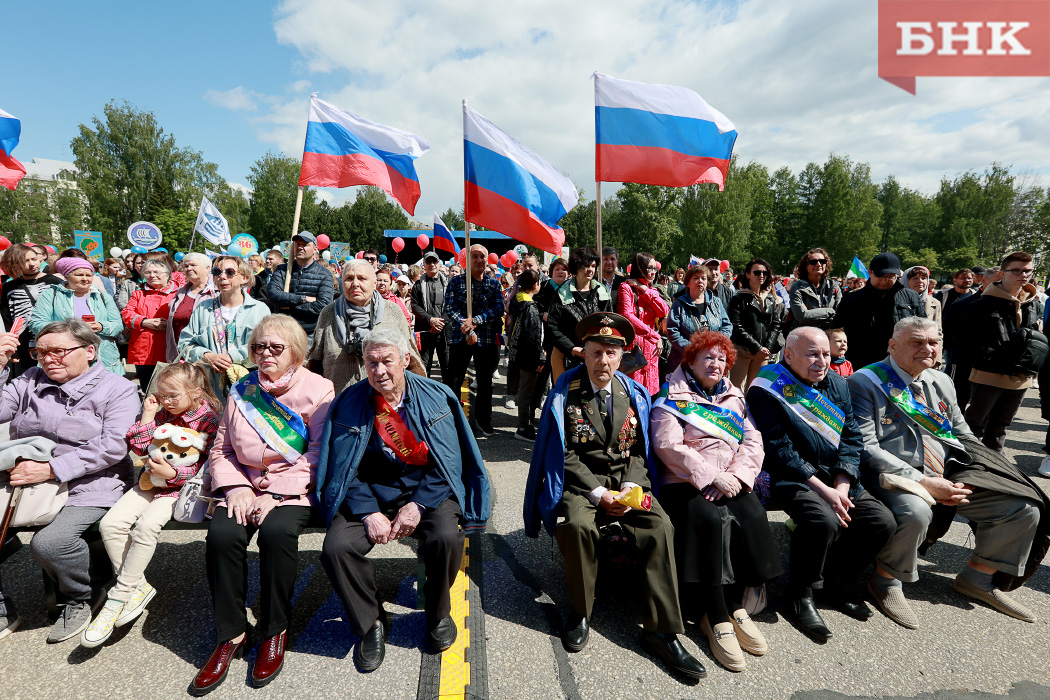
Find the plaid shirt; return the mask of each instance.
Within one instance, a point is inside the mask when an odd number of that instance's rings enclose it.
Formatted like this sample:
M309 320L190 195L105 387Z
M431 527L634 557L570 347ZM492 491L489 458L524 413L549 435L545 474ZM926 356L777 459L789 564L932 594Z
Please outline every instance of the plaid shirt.
M498 280L484 276L481 281L471 280L472 309L479 345L496 345L500 344L504 309L501 286ZM466 274L451 278L446 289L444 309L450 324L450 344L465 342L465 338L459 327L466 318Z
M207 455L217 431L220 419L206 401L199 408L180 414L173 414L163 408L158 411L154 420L147 423L137 422L132 425L126 436L132 451L137 455L147 455L155 430L160 426L166 424L188 428L202 434L205 440L205 449L201 452L202 458L197 463L184 467L173 467L177 473L174 478L167 480L167 485L172 491L165 490L161 495L177 494L179 488L197 472Z

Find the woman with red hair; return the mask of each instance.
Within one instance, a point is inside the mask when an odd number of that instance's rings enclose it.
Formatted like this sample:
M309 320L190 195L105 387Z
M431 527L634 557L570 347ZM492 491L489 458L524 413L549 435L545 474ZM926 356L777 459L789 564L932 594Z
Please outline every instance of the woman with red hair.
M726 377L737 355L731 340L721 332L706 330L695 333L684 352L682 363L669 377L656 399L651 416L652 447L662 463L660 500L675 527L675 555L682 612L686 619L700 620L716 661L731 671L742 671L746 667L742 649L759 656L768 651L767 642L742 605L744 586L759 586L781 573L780 560L764 510L753 490L764 456L763 440L746 408L743 392Z

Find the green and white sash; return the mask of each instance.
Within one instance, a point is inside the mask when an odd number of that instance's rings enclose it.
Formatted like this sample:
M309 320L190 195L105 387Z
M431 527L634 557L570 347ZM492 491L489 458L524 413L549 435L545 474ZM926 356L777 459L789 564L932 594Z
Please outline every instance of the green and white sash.
M965 449L954 435L949 419L926 404L917 400L910 387L888 363L877 362L861 369L857 372L869 380L884 393L895 406L921 430L944 442L948 443L960 449Z
M252 372L234 385L230 393L238 409L269 447L280 454L288 463L293 463L301 457L308 444L308 430L301 416L282 404L274 397L259 386L257 372Z
M796 380L789 370L779 364L767 364L761 370L751 384L770 393L783 403L821 437L834 447L838 448L844 424L845 416L841 410L819 391Z
M658 393L652 409L660 408L670 413L680 420L698 429L707 435L723 440L736 450L743 439L744 423L744 416L726 408L689 401L674 401L669 399L669 386L666 382Z

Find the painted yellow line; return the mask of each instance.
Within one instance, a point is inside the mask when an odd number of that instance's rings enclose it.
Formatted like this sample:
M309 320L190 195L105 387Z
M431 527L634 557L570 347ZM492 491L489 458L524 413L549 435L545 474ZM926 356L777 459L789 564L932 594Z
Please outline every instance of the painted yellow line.
M466 595L470 585L466 570L469 564L469 539L465 539L463 557L460 569L455 581L450 590L451 606L451 615L458 629L458 635L454 644L441 655L439 698L465 698L466 687L470 682L470 664L466 659L466 650L470 645L470 631L465 623L470 614L470 605Z

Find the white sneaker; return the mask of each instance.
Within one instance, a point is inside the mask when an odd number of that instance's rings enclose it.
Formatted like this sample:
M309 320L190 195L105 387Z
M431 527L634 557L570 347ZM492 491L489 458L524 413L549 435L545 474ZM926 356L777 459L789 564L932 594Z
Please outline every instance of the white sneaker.
M88 648L95 648L104 643L113 633L115 621L125 606L124 602L109 599L95 618L83 632L80 641L81 646Z
M149 584L144 582L141 586L137 588L124 605L123 610L117 618L114 626L121 627L132 622L140 616L145 610L146 606L156 594L156 589Z
M505 406L507 409L516 409L516 401L514 397L509 396L506 397Z
M1038 469L1038 473L1042 476L1046 477L1050 477L1050 454L1047 454L1043 459Z

